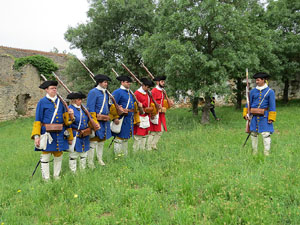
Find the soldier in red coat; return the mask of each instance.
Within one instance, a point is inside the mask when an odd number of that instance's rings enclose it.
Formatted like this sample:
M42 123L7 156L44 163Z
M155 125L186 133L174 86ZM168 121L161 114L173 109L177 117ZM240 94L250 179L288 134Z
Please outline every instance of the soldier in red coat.
M147 93L154 84L152 81L146 78L142 78L141 81L143 85L136 91L135 92L136 97L139 102L143 105L143 108L144 114L140 114L140 124L138 125L134 125L134 138L133 151L136 152L140 149L145 151L146 146L146 142L148 135L150 131L150 119L152 114L155 110L155 106L151 99Z
M152 95L155 100L160 106L159 113L154 116L151 117L150 122L150 134L148 138L148 142L147 146L148 150L155 149L157 149L157 144L161 136L163 131L167 131L166 120L165 116L166 110L170 108L173 104L173 102L168 99L169 100L166 99L165 90L164 91L166 76L159 76L152 80L157 82L156 83L156 87L152 89Z

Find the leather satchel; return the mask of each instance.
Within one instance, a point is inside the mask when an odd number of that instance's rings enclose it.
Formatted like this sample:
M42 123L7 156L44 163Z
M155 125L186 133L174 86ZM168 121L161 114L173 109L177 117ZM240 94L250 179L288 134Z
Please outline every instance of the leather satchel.
M164 113L166 113L167 110L166 107L161 107L163 108L159 109L159 112Z
M108 115L98 114L97 115L97 120L100 121L105 121L105 122L110 120L110 117Z
M59 132L63 130L63 124L56 124L50 123L52 124L42 124L45 126L46 130L46 132Z
M265 109L261 108L251 108L250 111L251 114L254 115L260 116L264 116Z
M147 107L144 109L145 113L148 113L149 114L153 112L153 107Z
M79 136L80 138L88 136L91 134L92 134L92 129L88 127L88 128L81 130L80 131Z

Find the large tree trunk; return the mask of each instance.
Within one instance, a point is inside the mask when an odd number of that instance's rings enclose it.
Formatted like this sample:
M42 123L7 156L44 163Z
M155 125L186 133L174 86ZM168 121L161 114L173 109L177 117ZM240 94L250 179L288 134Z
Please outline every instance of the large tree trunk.
M198 114L198 109L199 97L194 97L192 100L192 109L193 115L197 116Z
M242 80L241 78L237 78L236 83L236 109L241 109L242 107L242 97L243 87Z
M283 98L283 103L286 103L284 104L288 103L289 99L288 100L289 85L289 79L287 78L284 79L284 83Z
M203 108L202 109L202 114L201 123L204 124L209 124L210 107L210 97L205 97L205 104Z

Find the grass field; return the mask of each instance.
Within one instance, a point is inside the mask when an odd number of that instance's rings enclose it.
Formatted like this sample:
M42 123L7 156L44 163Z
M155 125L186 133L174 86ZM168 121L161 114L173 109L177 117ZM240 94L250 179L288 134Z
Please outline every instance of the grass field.
M0 188L0 224L146 224L300 224L300 117L300 101L295 101L288 106L278 105L275 132L272 136L271 156L265 158L262 153L263 148L261 136L259 144L260 154L256 156L251 155L250 139L245 148L241 147L247 135L244 132L245 123L241 117L241 112L231 107L217 107L216 111L221 121L213 121L207 126L200 125L200 117L195 117L186 109L174 109L168 111L167 116L169 132L163 134L158 151L130 154L127 158L115 159L112 149L107 150L110 141L105 144L104 160L107 166L81 172L73 176L68 167L68 153L64 154L62 180L45 183L41 180L40 168L31 180L31 174L39 158L39 153L33 151L33 141L29 138L34 118L14 120L0 123ZM129 144L131 150L132 141Z

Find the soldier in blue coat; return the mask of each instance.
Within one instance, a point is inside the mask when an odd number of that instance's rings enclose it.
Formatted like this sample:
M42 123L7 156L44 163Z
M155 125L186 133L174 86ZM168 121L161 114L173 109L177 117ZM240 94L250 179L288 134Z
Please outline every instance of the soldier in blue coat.
M258 150L257 151L258 143L258 134L261 133L263 137L264 149L264 155L268 156L270 153L271 139L271 135L274 131L273 124L276 120L276 113L275 94L273 90L268 87L267 80L270 76L266 73L260 72L252 75L256 82L256 88L252 89L250 92L249 100L250 104L250 115L248 115L248 105L244 108L243 115L244 118L249 120L251 119L250 127L252 144L253 154L257 154Z
M46 81L38 87L46 91L46 96L41 99L37 104L35 120L32 131L31 138L35 140L35 151L42 151L41 158L40 157L42 175L43 179L47 181L50 179L49 165L51 154L55 155L54 156L54 170L53 177L57 179L59 176L61 170L62 158L63 151L67 151L69 148L68 140L70 144L73 139L72 131L69 127L72 123L74 116L74 112L70 108L68 113L60 100L57 95L57 81ZM59 126L56 131L50 130L51 129L46 130L46 124L48 128L48 125L55 124L55 126Z
M100 130L96 131L90 138L90 150L88 153L88 164L90 168L94 168L94 156L96 151L97 160L100 165L104 166L105 164L102 159L103 155L104 144L105 140L107 140L112 137L110 126L110 116L109 118L110 105L109 96L107 92L108 82L112 80L106 75L99 74L95 76L96 83L97 81L97 86L88 92L87 105L88 109L94 121L100 124Z
M68 108L73 109L75 119L71 126L73 133L74 138L71 145L69 147L69 166L72 172L76 173L77 163L77 158L80 157L80 169L86 169L86 163L87 153L90 148L90 140L89 136L91 129L89 126L89 119L85 112L81 109L82 99L86 98L86 96L80 92L76 92L68 94L67 99L71 99L71 104Z
M117 113L116 106L113 104L110 111L111 118L113 121L111 125L113 136L115 136L114 145L114 151L117 156L124 155L128 155L128 139L133 136L134 128L134 124L139 124L140 122L137 103L132 95L129 90L132 80L129 76L118 76L117 78L121 83L120 89L115 90L112 94L115 99L117 104L123 108L126 114L119 116ZM142 107L142 105L139 106Z

